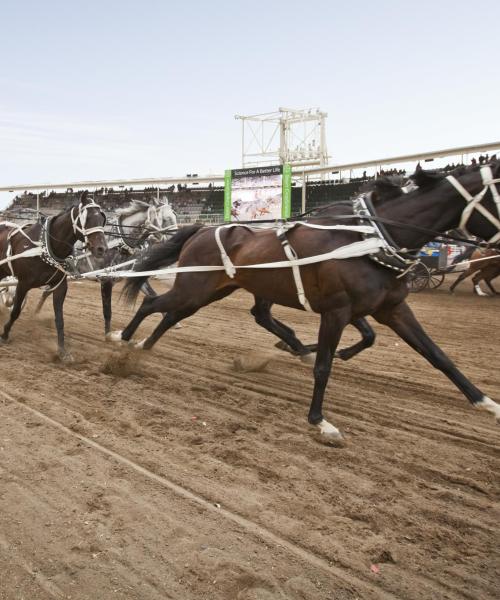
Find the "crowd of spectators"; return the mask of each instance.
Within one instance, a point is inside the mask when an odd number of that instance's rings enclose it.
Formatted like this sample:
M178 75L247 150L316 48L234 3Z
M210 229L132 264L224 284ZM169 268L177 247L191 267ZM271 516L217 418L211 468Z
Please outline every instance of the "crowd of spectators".
M180 218L180 222L192 222L198 219L214 222L222 219L224 208L224 190L222 186L215 186L211 183L205 185L179 184L161 188L148 186L140 190L122 186L118 188L102 187L94 191L102 208L110 213L132 200L142 200L147 202L159 196L160 201L168 200ZM347 199L355 195L364 183L381 176L403 178L408 175L405 169L390 168L377 171L370 176L365 169L361 176L341 178L339 173L332 173L338 177L327 181L320 180L307 182L307 207L314 207L333 201ZM66 191L44 191L39 194L42 211L48 214L54 214L74 204L80 192L69 187ZM16 197L11 205L7 210L9 214L21 213L26 214L36 208L36 193L25 193ZM292 183L292 213L299 213L303 196L300 184ZM490 156L481 154L478 158L472 158L470 165L479 166L496 159L496 155ZM464 165L450 163L441 169L446 173Z

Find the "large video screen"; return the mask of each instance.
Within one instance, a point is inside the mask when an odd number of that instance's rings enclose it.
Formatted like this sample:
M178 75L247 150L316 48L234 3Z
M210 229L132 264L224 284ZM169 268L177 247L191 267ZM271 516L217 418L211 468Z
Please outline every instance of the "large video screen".
M272 166L230 170L225 173L225 208L224 213L225 221L243 222L248 221L273 220L289 218L291 210L291 169L289 165Z

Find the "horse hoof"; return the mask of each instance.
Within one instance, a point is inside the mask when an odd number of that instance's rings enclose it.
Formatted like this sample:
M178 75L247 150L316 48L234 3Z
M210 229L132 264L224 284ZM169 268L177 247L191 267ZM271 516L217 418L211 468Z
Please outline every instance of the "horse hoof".
M291 350L290 346L284 342L285 341L279 340L275 345L276 348L283 351L290 352Z
M316 425L318 429L317 439L322 443L328 445L338 447L344 447L346 443L344 437L339 430L330 423L324 419L320 423Z
M483 396L482 400L476 403L475 406L478 409L487 411L493 414L494 417L497 424L500 425L500 405L487 396Z
M122 342L122 330L118 330L111 332L107 333L105 337L107 342L108 341L118 343Z
M300 360L305 364L311 367L314 367L315 362L316 358L316 353L312 353L305 354L300 356Z
M142 350L144 349L144 345L147 339L148 338L144 338L142 341L133 343L134 342L130 342L131 346L136 350Z
M8 344L9 340L2 337L0 337L0 346L4 346Z
M74 359L72 355L68 352L64 351L65 352L60 352L59 351L58 356L60 360L63 364L70 364L74 363Z

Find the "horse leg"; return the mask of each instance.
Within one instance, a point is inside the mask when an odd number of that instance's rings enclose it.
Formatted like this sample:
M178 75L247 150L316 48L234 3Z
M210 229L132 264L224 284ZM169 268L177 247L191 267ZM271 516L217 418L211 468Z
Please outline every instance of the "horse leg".
M471 275L471 273L470 269L467 269L467 270L460 274L460 275L453 283L450 287L449 290L450 293L453 293L455 288L464 280Z
M105 336L108 336L111 330L112 308L112 293L113 283L112 279L106 279L101 281L101 293L103 316L104 320Z
M42 295L35 309L34 314L36 316L39 314L45 302L52 292L53 291L47 290L49 291L43 291Z
M498 295L499 294L493 286L491 282L496 277L496 273L494 276L488 277L484 279L484 280L491 291L494 295Z
M309 344L303 345L295 336L295 332L282 323L273 318L270 313L270 304L266 307L270 319L287 330L287 337L267 327L262 323L258 321L254 311L257 308L254 306L251 311L259 325L261 325L282 339L282 341L277 343L276 347L282 350L287 351L295 355L299 355L303 361L309 363L312 357L313 361L319 345L315 344ZM361 318L352 321L351 324L362 334L362 339L354 345L340 350L335 353L335 357L340 359L346 361L352 358L363 350L372 346L374 343L376 336L373 329L365 318ZM264 303L268 302L260 300Z
M473 288L475 293L479 296L484 297L488 296L481 288L480 286L480 282L483 278L482 272L480 269L474 276L472 280L473 282Z
M132 336L142 321L151 314L158 312L163 313L163 318L150 336L140 342L135 344L135 348L139 349L150 350L153 346L166 331L177 324L181 320L186 318L197 312L200 308L225 297L235 291L236 287L232 286L213 291L211 295L207 294L204 298L195 300L192 294L184 292L180 289L174 288L165 294L152 298L146 297L138 311L130 323L121 334L121 340L129 342Z
M58 342L58 356L62 362L72 362L72 358L70 353L66 351L65 347L64 332L64 327L63 306L67 292L68 287L66 278L65 276L62 282L53 292L53 305Z
M377 321L389 327L436 368L444 373L468 399L475 408L486 410L494 414L496 418L500 423L500 405L486 396L463 375L446 355L432 340L423 329L406 303L402 302L396 306L381 310L373 314Z
M488 287L493 295L497 295L498 293L493 286L491 282L498 274L498 270L492 265L488 265L480 271L482 275L482 279Z
M258 325L280 338L281 342L275 345L281 349L289 351L295 355L299 355L302 359L307 361L306 357L312 356L311 351L308 347L303 345L301 341L296 336L294 330L273 317L270 310L273 303L262 298L254 297L255 303L250 311Z
M329 442L338 443L344 441L341 432L323 417L322 410L324 395L330 374L334 354L341 337L343 330L350 320L347 308L325 312L321 314L321 320L318 338L318 348L314 370L314 387L312 400L308 416L309 423L316 426L319 430L322 439Z
M371 326L365 318L361 318L352 321L351 324L361 333L362 339L354 345L340 350L334 356L342 360L346 361L352 358L363 350L370 347L374 344L376 336L375 332Z
M146 296L136 313L124 330L120 330L109 333L107 337L110 341L118 342L123 341L130 341L132 336L145 318L157 312L164 312L161 307L164 300L172 291L172 290L165 295L152 297Z
M22 286L20 281L17 286L12 309L9 319L5 325L2 335L0 337L0 346L8 341L10 331L14 323L20 315L23 305L28 289Z
M149 282L150 281L146 281L141 288L141 292L145 295L150 297L154 297L158 296L158 295ZM175 329L179 329L183 327L182 326L179 322L177 322L174 327Z
M146 281L141 288L142 293L147 296L154 297L158 295L152 287L149 282L150 281Z

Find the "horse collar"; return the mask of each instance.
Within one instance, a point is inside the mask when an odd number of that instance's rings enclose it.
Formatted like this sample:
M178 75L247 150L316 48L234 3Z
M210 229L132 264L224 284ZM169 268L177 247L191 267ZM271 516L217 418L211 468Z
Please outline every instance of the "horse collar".
M377 238L383 242L382 246L378 252L369 255L369 258L383 266L399 272L403 275L421 261L412 254L406 250L399 247L392 238L384 225L376 219L376 213L371 198L372 192L353 198L352 203L354 215L359 217L359 222L363 225L368 220L373 228L373 232L369 233L362 233L362 239Z
M53 217L48 217L42 227L40 238L41 250L41 259L49 265L67 274L67 271L75 272L75 266L74 257L70 255L66 258L62 259L56 256L52 248L50 230L50 228Z

